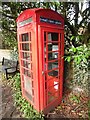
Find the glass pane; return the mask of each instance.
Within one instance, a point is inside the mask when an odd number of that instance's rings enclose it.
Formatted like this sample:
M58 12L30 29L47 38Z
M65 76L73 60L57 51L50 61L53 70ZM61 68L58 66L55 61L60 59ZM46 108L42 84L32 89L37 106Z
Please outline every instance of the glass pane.
M31 41L31 31L29 34L29 41Z
M22 50L29 51L29 43L22 43Z
M58 68L58 61L54 61L56 62L49 62L48 65L48 70L55 69L53 68Z
M54 94L56 91L57 93L57 91L59 88L59 84L55 84L55 85L49 88L48 91L49 93ZM58 83L58 82L57 81L57 83Z
M48 35L48 41L58 41L58 33L49 32Z
M48 53L48 59L49 61L52 60L58 59L58 52L50 52L52 53Z
M55 51L59 50L58 44L57 43L55 44L49 43L48 46L48 51Z
M56 87L58 83L59 83L59 81L58 77L54 77L50 76L49 75L47 83L48 87L48 89L51 89L53 86L55 90L56 89L58 89ZM49 80L49 78L50 78L50 79ZM55 86L55 87L54 87L54 86Z
M28 76L27 78L24 74L24 86L26 91L31 95L32 95L32 82Z
M23 21L18 24L21 26L23 26L28 24L32 22L32 18L33 17L29 18L28 19Z
M23 52L23 58L27 60L31 60L32 62L32 54L30 53Z
M33 79L33 73L28 70L24 69L24 74L29 77Z
M32 98L31 93L30 95L27 91L23 91L26 93L24 93L26 97L27 95L28 99L31 99L29 100L33 101Z
M32 46L30 42L30 51L32 51Z
M46 52L46 44L44 44L44 52Z
M58 76L58 69L54 70L50 71L52 72L48 72L49 77L50 76L54 76L52 77Z
M46 32L44 32L44 40L46 43Z
M28 33L24 33L26 34L22 34L22 41L29 41L28 37Z
M49 88L48 91L48 103L49 103L56 99L57 97L58 99L59 93L59 88L58 84L55 84L55 85Z
M32 63L26 62L28 61L23 61L24 65L24 67L29 68L31 71L32 69Z

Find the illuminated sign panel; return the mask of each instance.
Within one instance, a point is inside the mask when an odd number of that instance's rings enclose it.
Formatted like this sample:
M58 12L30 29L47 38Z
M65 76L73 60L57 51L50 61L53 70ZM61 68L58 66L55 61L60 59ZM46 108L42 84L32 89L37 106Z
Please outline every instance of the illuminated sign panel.
M23 26L28 24L32 22L32 17L30 18L25 20L19 23L20 26Z
M40 17L40 22L44 22L48 23L53 24L61 25L61 21L51 19L42 17Z

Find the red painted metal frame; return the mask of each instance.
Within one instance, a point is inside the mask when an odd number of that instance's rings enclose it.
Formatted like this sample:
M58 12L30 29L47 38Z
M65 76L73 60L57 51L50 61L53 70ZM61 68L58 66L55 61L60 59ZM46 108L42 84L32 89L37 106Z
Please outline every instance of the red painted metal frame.
M64 31L60 29L57 29L53 27L49 27L39 26L39 35L41 35L41 39L38 40L39 45L42 46L39 50L39 54L40 54L39 58L39 62L40 66L39 71L41 74L39 74L40 80L42 80L38 83L40 83L40 91L42 91L40 95L40 99L41 97L40 102L41 104L40 109L44 111L44 113L47 113L55 107L61 102L63 89L63 68L64 64L63 66L64 60L63 61L64 51ZM45 71L45 67L44 69L45 64L44 57L44 48L43 50L44 46L44 32L52 32L59 33L59 36L61 33L61 44L62 42L61 47L61 54L59 53L61 57L60 60L61 60L61 64L60 67L61 65L60 70L60 77L59 81L60 83L59 85L60 95L56 100L51 103L47 105L46 106L46 102L49 100L45 98L45 80L44 76L45 78L44 74L42 77L42 71L46 72ZM59 41L60 43L60 38ZM42 39L42 43L41 41ZM41 57L42 55L42 59Z
M62 98L63 86L63 73L64 59L62 58L64 54L64 21L63 17L54 11L49 9L28 9L26 10L20 14L20 15L17 19L17 35L18 41L19 59L20 67L21 85L23 98L24 96L34 107L37 111L42 111L46 114L47 113L59 104ZM57 98L49 104L47 104L48 100L48 96L47 98L46 93L45 86L46 88L45 75L45 64L44 55L45 57L44 48L44 32L46 32L46 38L47 42L46 44L48 43L48 35L47 37L48 32L53 32L58 33L59 37L58 47L62 46L61 47L61 50L58 50L59 55L60 59L59 65L58 67L60 75L59 75L60 77L58 78L59 82L59 93L58 98ZM32 64L33 80L32 78L33 84L33 90L34 92L33 97L33 101L30 100L25 94L24 83L23 72L24 65L22 61L22 60L26 61L28 60L23 59L23 52L30 53L32 53ZM29 33L29 40L30 40L30 33L31 33L31 41L30 41L29 42L29 49L30 47L30 43L32 46L32 51L33 52L29 51L22 50L22 43L28 43L27 41L23 42L22 41L21 35L25 33ZM40 17L42 17L50 19L57 20L61 21L61 25L46 23L47 22L42 22L40 21ZM21 27L19 23L24 21L25 20L30 19L28 18L32 18L32 21L29 23ZM48 51L47 45L46 48L46 52L48 52ZM49 82L48 85L51 85L51 82ZM27 70L31 71L30 69L26 68L24 69L29 69ZM56 61L57 60L52 60L52 62ZM61 36L61 41L60 38L60 34ZM48 64L48 61L45 62ZM52 69L55 70L56 68ZM53 78L56 80L58 79ZM49 52L53 52L51 51L49 51ZM44 72L44 74L41 73ZM54 40L53 43L55 42ZM61 46L60 44L61 42Z

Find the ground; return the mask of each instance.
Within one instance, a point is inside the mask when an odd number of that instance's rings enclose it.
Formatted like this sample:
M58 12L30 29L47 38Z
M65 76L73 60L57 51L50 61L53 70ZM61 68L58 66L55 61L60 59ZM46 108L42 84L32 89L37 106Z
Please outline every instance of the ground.
M13 97L13 91L9 84L7 80L3 80L5 81L2 81L2 118L18 118L22 117L22 116L19 110L17 110L19 109L14 106L14 104L13 100L14 102Z
M89 99L87 95L82 92L73 91L65 88L64 91L63 95L63 99L60 105L56 108L55 109L55 110L50 112L47 116L44 117L48 118L85 118L85 120L86 120L87 117L88 119L88 101ZM9 83L9 80L3 80L1 84L2 84L2 117L5 118L22 118L22 113L14 106L13 93L12 89Z
M89 99L83 92L79 93L75 92L77 91L73 91L66 89L68 90L64 91L63 99L60 105L52 112L48 114L48 117L61 118L61 117L64 118L85 118L85 120L88 119L88 101Z

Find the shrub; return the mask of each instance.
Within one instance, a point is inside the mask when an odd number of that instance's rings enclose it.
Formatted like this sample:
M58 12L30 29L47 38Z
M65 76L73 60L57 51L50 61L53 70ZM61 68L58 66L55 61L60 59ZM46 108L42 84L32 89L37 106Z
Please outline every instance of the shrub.
M26 101L22 96L21 89L21 84L20 80L21 82L20 78L20 74L18 73L14 76L13 81L13 85L15 93L14 94L15 105L17 105L20 109L21 113L22 111L23 117L27 118L31 118L33 120L34 119L39 120L37 119L42 120L44 119L44 116L42 112L38 113L33 107L33 106Z

